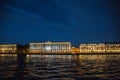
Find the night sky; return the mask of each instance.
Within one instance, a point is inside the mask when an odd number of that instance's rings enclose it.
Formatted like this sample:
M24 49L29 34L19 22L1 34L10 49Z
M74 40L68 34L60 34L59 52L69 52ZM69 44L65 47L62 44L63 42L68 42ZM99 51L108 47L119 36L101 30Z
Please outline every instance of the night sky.
M35 42L54 41L70 41L73 45L77 46L81 43L106 42L120 41L120 0L0 0L0 43L16 43L23 44L31 42Z

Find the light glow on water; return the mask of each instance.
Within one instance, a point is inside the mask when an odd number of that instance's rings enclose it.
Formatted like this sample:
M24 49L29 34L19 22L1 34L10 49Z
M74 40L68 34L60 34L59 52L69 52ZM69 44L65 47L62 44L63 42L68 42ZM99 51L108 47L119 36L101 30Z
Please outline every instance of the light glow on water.
M120 55L78 55L80 56L72 55L27 55L24 61L24 57L22 57L18 59L18 57L11 55L3 55L5 56L0 55L0 79L8 79L6 78L15 79L26 79L30 80L37 79L48 79L53 80L57 79L64 80L73 80L88 79L99 79L103 80L106 79L110 80L112 79L119 80L120 78L120 66L119 68L120 60Z

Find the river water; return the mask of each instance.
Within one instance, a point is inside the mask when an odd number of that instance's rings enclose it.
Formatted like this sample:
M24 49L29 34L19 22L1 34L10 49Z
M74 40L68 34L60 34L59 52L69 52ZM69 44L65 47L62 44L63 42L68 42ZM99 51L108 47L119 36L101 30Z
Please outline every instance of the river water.
M72 55L28 55L25 57L18 57L17 55L7 54L0 54L0 80L7 80L5 79L14 80L120 80L120 55L78 55L80 56Z

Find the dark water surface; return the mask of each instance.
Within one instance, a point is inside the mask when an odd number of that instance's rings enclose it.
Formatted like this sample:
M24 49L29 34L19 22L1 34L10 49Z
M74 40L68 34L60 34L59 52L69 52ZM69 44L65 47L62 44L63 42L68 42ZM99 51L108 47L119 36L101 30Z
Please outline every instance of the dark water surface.
M8 80L6 79L13 80L120 80L120 55L78 55L80 56L72 55L27 55L26 57L20 56L9 54L0 54L0 80Z

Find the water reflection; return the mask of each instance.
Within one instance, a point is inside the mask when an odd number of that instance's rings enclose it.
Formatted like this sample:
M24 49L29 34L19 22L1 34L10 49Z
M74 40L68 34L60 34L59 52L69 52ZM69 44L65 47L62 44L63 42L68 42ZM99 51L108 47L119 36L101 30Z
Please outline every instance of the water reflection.
M6 55L1 54L0 57L0 80L3 79L9 79L7 78L18 80L25 80L23 79L30 80L34 79L45 80L72 80L87 79L85 80L97 79L106 80L106 79L110 80L114 79L116 80L120 79L120 70L119 66L120 62L120 55L78 55L80 56L74 55L26 55L28 56L20 55L11 55L13 54Z
M16 61L17 57L16 59L17 55L9 54L0 54L0 79L3 78L15 77L14 76L14 74L17 72L15 71L17 66Z

